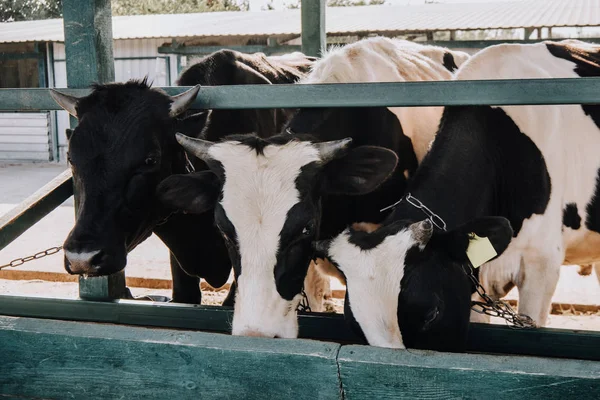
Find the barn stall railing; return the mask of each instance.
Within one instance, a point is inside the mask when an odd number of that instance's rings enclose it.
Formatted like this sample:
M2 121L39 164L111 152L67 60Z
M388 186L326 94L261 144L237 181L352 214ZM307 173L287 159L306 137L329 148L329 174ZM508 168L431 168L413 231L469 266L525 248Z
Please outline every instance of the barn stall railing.
M25 352L33 367L26 370L5 370L0 362L0 386L7 388L7 393L49 394L55 381L47 383L46 392L35 389L28 391L9 384L16 381L20 386L37 375L60 380L63 385L77 385L64 382L58 365L55 373L40 367L48 358L46 353L43 358L33 351L42 343L70 366L101 369L114 381L126 385L119 389L105 387L91 390L129 393L152 381L154 399L163 395L165 375L150 373L145 365L128 365L127 369L145 377L133 389L130 382L111 361L112 354L153 351L167 359L156 360L178 369L178 361L167 357L167 352L182 351L176 346L186 342L185 357L195 360L208 358L212 367L226 368L225 361L213 360L215 351L227 360L238 359L249 352L290 368L298 363L303 365L298 379L310 379L312 390L323 390L322 396L334 398L339 389L332 390L332 385L341 385L345 398L368 395L368 388L394 396L400 393L413 398L433 372L446 393L460 394L463 389L455 382L473 378L479 383L470 389L475 394L484 394L501 379L503 383L519 390L558 384L565 393L597 396L599 391L600 366L585 361L483 356L474 354L454 355L425 352L397 352L380 349L345 346L357 342L357 338L346 325L341 315L306 313L299 316L300 337L340 343L327 343L322 346L299 340L295 345L273 339L269 344L249 338L213 338L203 333L162 330L156 332L128 326L197 330L216 333L229 333L233 310L223 307L157 303L128 300L97 301L0 295L0 315L22 317L16 320L0 317L0 338L9 344L29 343L34 346ZM600 104L600 78L546 80L394 83L213 87L203 87L193 108L226 108L404 106L458 105ZM472 324L467 351L478 353L497 353L600 361L600 332L551 329L520 330L498 325ZM4 247L73 194L70 173L66 171L0 219L0 245ZM1 89L0 94L0 110L58 110L46 89ZM16 345L5 355L13 367L21 356L15 352ZM88 90L59 89L77 96L88 94ZM198 386L190 380L182 391L191 394ZM162 88L171 95L188 88ZM105 323L100 331L83 322ZM109 354L108 359L90 367L90 360L103 360L103 354ZM499 364L512 370L504 373L493 365ZM82 346L84 353L73 353L73 346ZM287 386L294 387L288 375L284 373ZM239 362L240 367L248 368L250 364ZM553 389L552 394L560 394L561 390ZM418 375L419 379L401 377Z
M556 79L424 82L299 85L257 85L202 88L193 106L195 109L331 107L471 105L580 104L600 104L600 78L583 78L579 79ZM78 300L35 298L16 296L0 296L0 314L33 317L116 323L227 332L232 310L220 307L155 304L149 305L143 302L122 300L107 303ZM600 333L580 333L568 330L542 329L531 331L519 331L507 327L474 324L469 350L478 351L553 356L600 360ZM73 194L70 172L66 171L0 219L0 250L14 240ZM0 89L0 111L33 110L55 110L60 109L50 96L48 89ZM356 339L338 316L307 314L301 316L301 337L354 342ZM84 96L90 92L86 89L64 89L59 90L77 96ZM185 87L162 87L168 94L176 94L189 89ZM501 341L491 339L501 337ZM551 345L560 342L561 346Z

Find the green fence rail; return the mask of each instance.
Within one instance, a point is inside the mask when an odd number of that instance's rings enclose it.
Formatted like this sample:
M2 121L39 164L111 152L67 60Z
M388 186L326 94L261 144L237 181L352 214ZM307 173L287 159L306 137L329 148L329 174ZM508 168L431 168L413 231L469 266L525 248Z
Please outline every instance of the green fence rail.
M600 104L600 78L563 78L559 79L498 80L383 83L359 83L337 84L206 86L201 89L193 107L199 109L291 108L314 107L359 107L382 106L448 106L471 105L533 105L556 104ZM59 106L53 101L49 94L49 89L0 89L0 111L25 111L60 110ZM58 89L66 93L77 96L84 96L91 92L87 89ZM189 89L189 87L163 87L168 94L177 94Z

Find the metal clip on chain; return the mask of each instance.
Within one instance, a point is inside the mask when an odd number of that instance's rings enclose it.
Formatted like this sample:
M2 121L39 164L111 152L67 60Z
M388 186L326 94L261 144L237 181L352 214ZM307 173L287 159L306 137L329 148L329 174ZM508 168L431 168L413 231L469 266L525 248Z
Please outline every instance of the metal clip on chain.
M465 272L474 285L477 292L485 302L472 302L472 310L478 313L502 318L513 325L516 328L532 328L536 327L535 323L529 316L515 312L509 304L501 300L495 300L490 297L473 273L473 269L467 267ZM443 219L432 211L419 200L408 192L405 196L395 203L381 210L381 212L395 207L403 201L405 201L414 207L421 210L438 229L445 231L447 230L447 225Z
M472 301L472 310L478 313L490 316L503 318L515 328L535 328L536 326L532 318L524 314L520 314L514 311L512 307L506 302L500 299L496 300L492 299L487 293L479 281L474 275L472 269L468 268L465 272L469 277L474 285L476 290L480 297L484 299L484 302L478 301Z
M311 310L307 295L306 294L304 288L303 288L301 292L302 298L297 308L297 311L304 312L311 312Z
M30 261L40 259L47 256L58 253L62 248L62 246L58 246L56 247L52 247L44 251L42 251L30 256L15 259L8 263L9 264L0 265L0 270L9 267L16 267Z

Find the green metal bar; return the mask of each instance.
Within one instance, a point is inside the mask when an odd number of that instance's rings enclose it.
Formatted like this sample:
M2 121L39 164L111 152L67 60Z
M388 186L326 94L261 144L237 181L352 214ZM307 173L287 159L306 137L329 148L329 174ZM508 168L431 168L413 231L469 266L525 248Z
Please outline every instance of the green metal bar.
M302 27L301 31L302 39L302 52L309 56L319 57L326 44L326 23L325 19L326 7L326 0L301 0L301 21Z
M71 176L71 170L69 169L60 174L47 184L7 213L0 217L0 250L4 248L40 220L69 198L73 193L73 188Z
M238 109L261 108L343 107L392 106L486 105L596 104L600 103L600 78L566 78L559 79L459 81L332 84L304 85L259 85L207 86L202 88L192 107L198 109ZM0 89L0 111L20 111L59 110L46 89ZM89 94L89 89L58 89L76 96L83 96ZM165 87L164 90L171 95L183 92L190 88L182 87Z
M0 315L120 324L169 328L199 330L211 332L230 333L233 309L223 307L157 303L129 300L121 300L110 302L96 302L77 300L27 297L21 296L0 296ZM588 331L576 331L544 328L536 329L516 329L506 326L483 324L471 324L468 347L468 351L581 359L600 361L600 332ZM341 314L301 313L299 317L300 337L349 343L358 343L358 339L346 325Z
M264 46L258 45L248 45L246 46L175 46L177 47L169 46L162 46L158 48L158 53L163 54L194 55L199 55L208 54L225 49L233 50L245 53L253 53L262 52L268 55L278 53L288 53L297 51L301 51L301 46L297 45Z
M41 88L46 88L48 87L46 75L47 71L46 70L46 56L45 43L36 42L34 46L37 54L39 54L38 61L38 86Z

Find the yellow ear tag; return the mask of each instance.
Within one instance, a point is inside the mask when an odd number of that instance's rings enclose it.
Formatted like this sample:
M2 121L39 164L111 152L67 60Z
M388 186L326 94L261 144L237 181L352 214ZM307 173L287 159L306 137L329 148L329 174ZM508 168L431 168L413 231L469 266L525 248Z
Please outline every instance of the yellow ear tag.
M487 237L480 237L475 234L471 232L469 245L467 249L467 256L472 264L474 268L477 268L497 255L496 251Z

